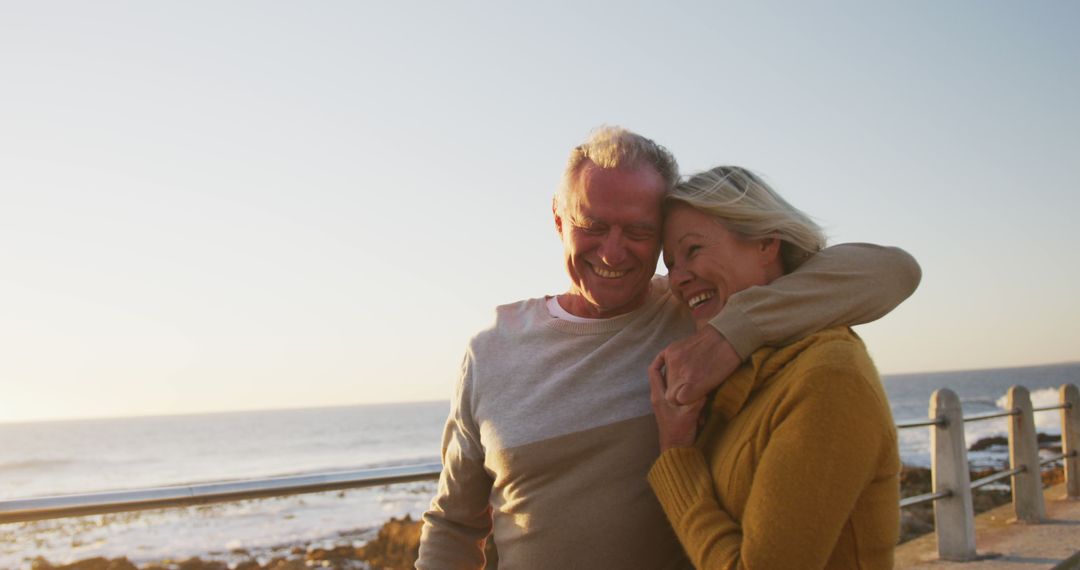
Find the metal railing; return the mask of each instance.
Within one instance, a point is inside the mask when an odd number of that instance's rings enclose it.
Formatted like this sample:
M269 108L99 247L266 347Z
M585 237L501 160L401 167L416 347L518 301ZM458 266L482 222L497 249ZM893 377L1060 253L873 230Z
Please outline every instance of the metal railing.
M972 560L976 557L972 490L1006 479L1011 479L1012 501L1017 521L1028 523L1040 523L1046 517L1040 466L1057 461L1063 462L1067 498L1080 498L1080 392L1074 384L1065 384L1059 388L1060 404L1037 408L1032 407L1028 390L1020 386L1012 386L1007 393L1007 410L964 417L958 396L949 389L940 389L932 394L928 419L898 422L897 429L929 427L931 431L931 466L932 492L902 499L900 503L901 508L933 501L939 559L958 561ZM1010 468L971 482L964 431L964 423L1009 417L1008 440ZM1040 460L1033 413L1061 410L1062 453Z
M971 490L1008 478L1011 479L1014 510L1019 521L1035 523L1045 518L1040 469L1042 464L1063 460L1067 497L1080 498L1080 392L1074 384L1067 384L1060 387L1060 405L1033 409L1027 388L1014 386L1008 390L1008 411L963 417L957 394L946 388L932 394L928 419L897 422L897 429L930 427L933 492L901 499L900 508L933 501L939 557L946 560L969 560L975 557L974 517ZM439 463L424 464L228 482L0 501L0 524L161 508L190 506L287 495L331 491L437 479L442 468ZM1010 469L971 482L963 424L982 420L1010 417L1008 441L1009 445ZM1033 412L1062 410L1062 454L1039 461Z
M368 469L184 486L178 486L0 501L0 524L161 508L190 506L287 495L341 490L437 479L441 470L441 463Z

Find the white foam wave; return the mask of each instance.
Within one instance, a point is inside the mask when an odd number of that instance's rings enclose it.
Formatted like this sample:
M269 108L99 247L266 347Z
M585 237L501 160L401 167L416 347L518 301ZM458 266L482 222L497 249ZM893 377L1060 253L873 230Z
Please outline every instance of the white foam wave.
M1043 433L1057 435L1061 434L1061 418L1060 411L1051 411L1035 412L1034 419L1036 430ZM1044 388L1035 390L1030 393L1031 402L1034 408L1046 407L1060 405L1059 388ZM1008 394L1001 396L995 404L1002 410L1008 409Z
M66 564L93 557L113 558L124 556L139 564L198 556L235 563L248 556L229 554L238 548L260 558L287 554L293 545L316 544L328 549L343 544L361 545L388 517L409 515L415 519L425 510L434 491L434 482L418 482L384 487L263 499L216 505L62 519L0 526L0 568L31 569L34 557L43 556L53 563Z
M927 467L930 463L930 440L928 427L902 430L899 434L900 452L904 464ZM996 418L994 419L965 423L965 442L969 446L985 438L1007 436L1008 430L1008 418ZM1034 418L1036 431L1051 435L1059 435L1061 431L1060 411L1035 412ZM984 452L970 452L969 459L973 465L986 466L1007 461L1007 448L991 448ZM1058 388L1044 388L1031 391L1030 396L1034 408L1054 406L1060 403ZM977 409L981 406L971 404L986 404L985 408L995 407L1002 412L1007 409L1008 398L1006 394L994 400L965 400L963 404L965 408L965 415L970 416L980 411L966 411L969 407Z

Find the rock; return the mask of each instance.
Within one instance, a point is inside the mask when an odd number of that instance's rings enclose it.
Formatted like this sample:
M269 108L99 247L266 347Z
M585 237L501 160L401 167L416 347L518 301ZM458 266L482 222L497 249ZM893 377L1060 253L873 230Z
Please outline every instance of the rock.
M933 505L929 503L918 504L901 510L900 533L900 544L934 530ZM903 466L900 475L901 497L908 497L920 495L931 492L932 486L932 478L930 468Z
M358 557L367 562L374 568L384 568L388 570L405 570L412 569L418 556L421 522L412 520L407 514L403 519L392 518L380 528L377 537L355 551Z
M306 560L315 562L324 561L339 561L357 558L357 549L350 546L340 546L329 550L318 548L307 553Z
M1008 447L1008 438L1004 436L994 436L980 439L969 447L969 451L981 451L995 446ZM1061 440L1061 435L1046 434L1041 432L1037 434L1037 442L1043 447L1047 447L1047 444L1060 444Z
M238 563L233 570L261 570L262 566L258 562L254 560L245 560L245 561Z
M926 505L918 505L901 510L901 543L911 539L934 531L932 506Z
M1008 446L1008 438L1003 436L994 436L980 439L969 447L969 451L981 451L996 446Z
M183 561L178 564L178 570L228 570L228 566L224 562L218 561L204 561L197 557Z
M109 570L111 561L103 557L96 557L75 562L71 564L54 567L58 570Z
M933 503L925 503L901 509L901 543L934 530ZM931 470L925 468L904 466L901 475L901 497L908 497L930 493L933 486ZM976 514L986 511L1011 501L1011 492L1005 491L978 489L973 491L973 507ZM996 473L998 469L987 468L972 471L970 477L971 481ZM995 443L984 443L985 447ZM976 445L985 441L981 440Z
M1045 434L1041 432L1037 434L1037 441L1039 444L1052 443L1060 443L1062 438L1061 435Z
M930 469L925 468L904 466L900 475L900 484L903 496L911 496L923 494L930 492L932 485L932 479Z
M269 563L265 567L266 570L308 570L305 561L297 559L288 560L281 558L276 558Z
M31 564L31 570L52 570L55 568L44 558L40 556L34 558Z
M125 557L117 558L112 560L102 557L96 557L78 561L67 565L55 566L51 564L44 558L38 557L33 560L31 566L32 570L137 570L137 567Z
M1042 483L1044 487L1048 487L1062 483L1065 481L1064 467L1057 466L1041 472Z
M387 570L412 570L418 556L421 521L414 521L407 515L401 519L393 518L382 526L376 538L356 550L357 557L366 562L373 568L379 568ZM494 542L488 539L485 554L487 558L486 570L498 570L498 555Z

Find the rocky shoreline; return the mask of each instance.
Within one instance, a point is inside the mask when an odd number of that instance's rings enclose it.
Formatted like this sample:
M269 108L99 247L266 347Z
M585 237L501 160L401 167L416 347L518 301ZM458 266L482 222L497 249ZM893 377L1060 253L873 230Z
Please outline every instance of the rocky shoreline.
M286 555L272 557L264 561L246 552L232 552L243 559L232 563L211 558L203 559L198 557L177 561L167 560L156 563L137 565L124 557L112 559L100 558L91 558L64 565L54 565L43 558L34 559L31 566L33 570L303 570L311 568L412 570L418 552L420 523L407 515L403 519L392 518L381 527L376 537L360 547L342 545L331 548L293 546Z
M54 565L42 557L32 561L32 570L297 570L313 568L327 568L361 570L372 569L401 570L413 568L419 544L420 521L407 516L401 519L393 518L381 527L375 537L361 546L342 545L326 548L318 545L296 546L272 556L251 554L245 551L231 552L228 561L210 557L163 561L137 565L125 558L91 558L64 565ZM933 531L933 505L927 503L906 508L901 511L901 543ZM929 493L933 484L929 468L905 466L901 473L901 496L906 497ZM974 510L977 514L1011 501L1011 492L1005 488L984 488L973 491ZM1044 486L1060 483L1064 476L1062 468L1056 467L1042 472ZM1060 452L1060 436L1039 435L1040 444L1044 449ZM969 449L976 451L1007 443L1001 438L988 438L977 442ZM972 481L1005 469L1003 465L996 468L974 469L971 474ZM498 556L490 542L488 549L489 569L497 568Z
M901 531L900 544L934 530L934 519L932 502L908 507L901 510ZM901 484L902 496L906 497L930 493L932 488L932 481L929 469L918 467L905 467L901 474ZM972 495L974 511L976 515L1011 501L1011 491L1003 489L988 489L983 488L973 490ZM1062 467L1055 467L1042 472L1043 486L1048 487L1065 481ZM971 481L994 474L1005 469L985 468L971 471Z

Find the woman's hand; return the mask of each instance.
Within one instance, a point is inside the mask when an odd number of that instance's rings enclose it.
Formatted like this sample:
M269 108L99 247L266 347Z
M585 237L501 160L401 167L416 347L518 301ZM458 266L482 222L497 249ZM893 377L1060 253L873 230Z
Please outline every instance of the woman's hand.
M650 384L651 400L660 435L660 446L661 452L671 448L692 446L695 441L701 415L706 399L702 397L688 404L680 404L671 401L665 396L668 388L663 369L663 362L658 359L654 361L648 370Z
M706 397L708 393L723 383L741 364L741 359L727 339L714 328L707 325L693 335L676 341L661 351L653 361L652 366L666 371L666 398L674 403L688 404Z

